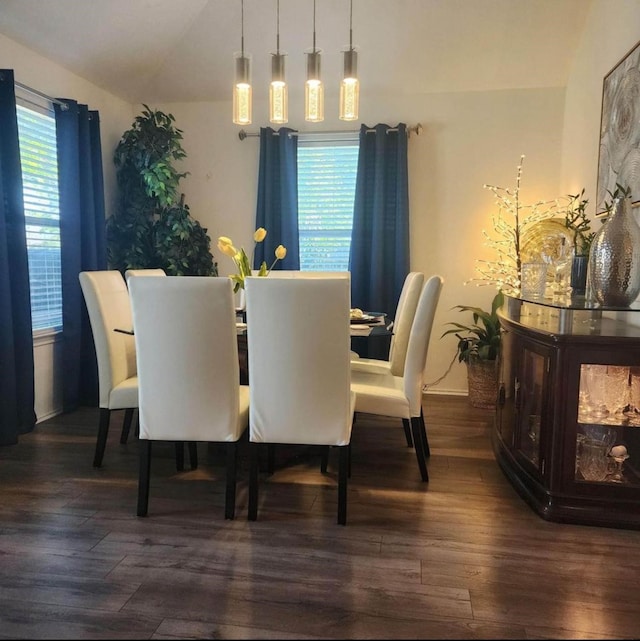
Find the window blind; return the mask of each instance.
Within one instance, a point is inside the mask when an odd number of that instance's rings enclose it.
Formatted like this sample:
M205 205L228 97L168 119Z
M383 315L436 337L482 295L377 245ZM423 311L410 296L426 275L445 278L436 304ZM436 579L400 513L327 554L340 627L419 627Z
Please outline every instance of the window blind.
M33 330L59 330L62 326L62 310L59 211L58 174L55 120L51 109L33 108L18 104L17 111L27 242Z
M321 142L316 138L306 141L301 134L298 143L298 210L300 245L300 269L312 271L348 271L359 144L357 136L350 140Z

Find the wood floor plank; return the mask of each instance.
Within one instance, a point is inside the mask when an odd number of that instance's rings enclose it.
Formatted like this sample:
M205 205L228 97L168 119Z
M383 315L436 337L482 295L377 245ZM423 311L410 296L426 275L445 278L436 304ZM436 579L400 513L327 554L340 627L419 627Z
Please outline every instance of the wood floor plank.
M77 608L20 600L7 600L0 598L0 629L6 638L17 639L150 639L161 623L162 619L137 615L133 616L125 612L107 611L82 607Z
M224 520L224 450L214 445L199 444L199 469L176 472L173 447L168 442L153 450L149 517L136 517L138 449L135 437L120 445L121 412L114 412L102 469L92 468L98 410L86 408L45 421L16 445L0 449L0 638L42 638L419 639L636 639L640 628L640 531L556 524L542 520L522 501L496 464L491 447L492 412L471 408L465 398L427 395L423 401L430 444L429 483L422 483L413 449L407 447L401 422L359 414L353 432L347 527L337 526L337 468L333 457L324 476L315 450L282 447L278 451L276 472L270 477L261 471L258 521L247 521L248 443L241 443L235 521Z

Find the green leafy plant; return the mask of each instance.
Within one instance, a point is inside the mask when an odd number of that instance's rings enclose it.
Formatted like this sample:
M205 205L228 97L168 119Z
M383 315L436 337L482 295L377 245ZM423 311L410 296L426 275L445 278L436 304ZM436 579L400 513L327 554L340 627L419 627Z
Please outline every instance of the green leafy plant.
M454 327L442 333L442 337L453 333L458 339L457 349L458 361L468 363L473 360L480 360L495 361L499 355L501 343L501 328L497 314L497 310L502 306L504 299L503 291L498 291L493 300L490 313L478 307L459 305L453 308L463 312L472 312L473 324L466 325L455 322L446 323Z
M613 191L607 190L608 195L609 193L610 199L604 201L604 211L607 214L611 214L614 204L614 200L621 198L626 198L631 196L631 189L628 185L626 187L619 183L617 183Z
M211 241L206 230L190 214L189 208L184 202L184 194L179 193L179 181L188 174L178 171L173 164L185 158L186 154L181 144L182 130L176 127L174 116L145 106L142 114L136 117L132 127L124 133L114 152L114 162L117 174L118 196L116 211L107 219L107 251L110 266L123 272L127 269L162 268L170 275L217 275L217 266L210 251Z
M569 200L565 215L564 225L573 233L573 248L575 256L588 256L591 244L596 233L591 230L590 222L586 214L586 208L589 201L584 196L585 189L581 189L583 190L578 194L566 196Z

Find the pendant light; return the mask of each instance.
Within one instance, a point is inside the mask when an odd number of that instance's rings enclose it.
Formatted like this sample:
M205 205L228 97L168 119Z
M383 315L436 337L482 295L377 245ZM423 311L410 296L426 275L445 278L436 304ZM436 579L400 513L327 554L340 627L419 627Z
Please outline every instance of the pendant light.
M316 49L316 30L315 26L316 8L316 1L313 1L313 47L311 51L307 53L307 79L305 85L305 120L311 122L320 122L324 120L324 93L323 86L320 75L321 62L320 51Z
M340 88L340 104L339 119L347 121L358 120L359 100L359 82L357 76L357 53L353 47L352 42L352 4L353 0L350 0L350 17L349 40L349 49L344 52L344 70L343 79Z
M235 62L235 80L233 94L233 124L246 125L251 124L252 97L251 78L251 68L249 55L245 55L244 48L244 0L241 0L241 52L234 54Z
M279 0L277 0L277 42L276 53L272 55L272 76L269 94L270 116L270 123L283 124L288 122L288 105L287 86L285 78L285 58L284 54L280 54L279 45L280 41L279 32Z

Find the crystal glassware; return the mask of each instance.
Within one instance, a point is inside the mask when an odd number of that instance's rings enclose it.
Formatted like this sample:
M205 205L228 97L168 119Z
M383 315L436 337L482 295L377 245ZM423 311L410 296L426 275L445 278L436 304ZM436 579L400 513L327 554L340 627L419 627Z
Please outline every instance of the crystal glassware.
M586 413L589 421L598 421L606 417L609 413L607 408L605 392L606 388L606 377L607 365L586 364L582 366L582 375L585 380L587 398L586 407Z
M606 370L604 386L604 399L608 414L604 422L619 424L625 421L624 411L627 407L629 403L629 366L607 366Z

